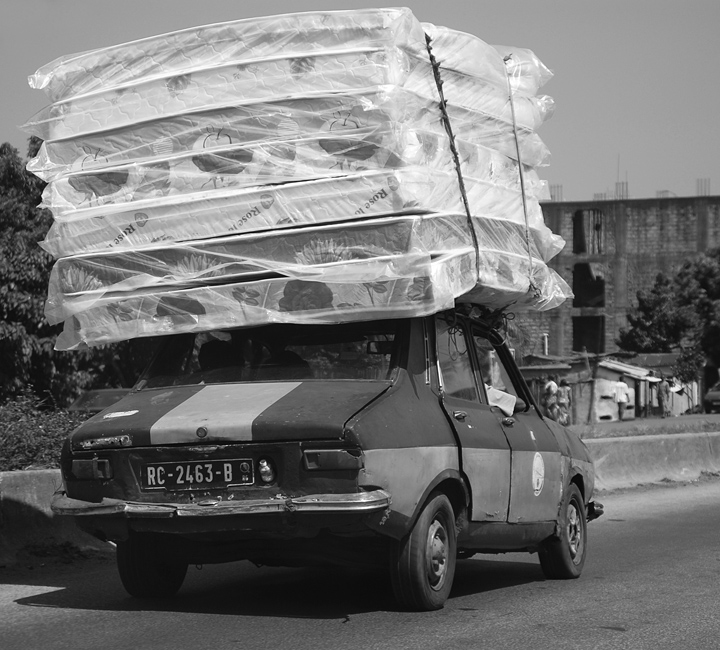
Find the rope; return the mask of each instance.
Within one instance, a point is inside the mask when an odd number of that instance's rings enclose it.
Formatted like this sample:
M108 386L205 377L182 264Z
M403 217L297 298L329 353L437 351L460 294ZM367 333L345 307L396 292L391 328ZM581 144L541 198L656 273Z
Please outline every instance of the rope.
M518 167L525 226L525 234L529 265L529 292L532 291L536 298L541 298L541 293L534 283L532 277L533 263L530 245L530 233L528 213L522 160L521 156L512 87L510 80L510 74L506 67L512 57L512 53L503 58L506 68L506 76L509 101L511 109L512 124Z
M443 125L449 137L450 148L458 178L458 182L461 196L472 238L473 244L475 251L475 258L477 278L479 283L480 278L480 255L478 238L474 226L473 221L461 168L459 155L456 147L455 138L449 116L447 112L447 105L442 88L443 84L440 74L439 64L436 59L432 51L431 38L428 34L425 34L426 40L426 45L436 85L440 99L439 105L442 117Z

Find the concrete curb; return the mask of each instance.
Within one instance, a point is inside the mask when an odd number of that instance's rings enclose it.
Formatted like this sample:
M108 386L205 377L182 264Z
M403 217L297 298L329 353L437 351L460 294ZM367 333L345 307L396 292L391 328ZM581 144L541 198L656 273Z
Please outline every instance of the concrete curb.
M720 432L632 436L584 440L596 463L596 489L607 490L632 487L642 484L657 483L665 480L680 481L694 481L704 472L720 473ZM109 551L113 548L78 530L71 517L55 517L50 509L51 497L62 484L59 470L29 470L0 473L0 566L14 564L21 549L34 546L69 544L82 550Z
M665 480L678 481L695 481L703 472L720 473L720 432L633 436L584 440L594 460L596 472L596 488L607 490L632 487L642 484L661 482Z
M110 551L112 547L79 530L71 518L54 516L50 508L51 499L55 491L63 485L59 469L0 472L0 567L15 564L20 550L30 547L51 547L59 545L68 545L83 551Z

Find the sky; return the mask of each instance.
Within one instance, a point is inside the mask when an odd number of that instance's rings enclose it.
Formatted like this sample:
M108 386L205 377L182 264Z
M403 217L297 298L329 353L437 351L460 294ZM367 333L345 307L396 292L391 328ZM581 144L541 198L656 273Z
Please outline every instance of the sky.
M617 182L627 182L629 198L655 197L660 190L668 196L696 196L700 178L704 193L720 195L720 0L407 0L403 3L351 0L0 0L0 142L9 142L25 156L28 136L18 128L49 102L42 91L29 88L27 79L37 68L59 57L185 28L245 18L304 11L392 6L410 6L418 20L469 32L487 43L531 49L555 75L539 92L554 97L555 114L537 130L552 153L549 166L538 169L541 178L560 188L563 201L592 200L598 193L613 196Z

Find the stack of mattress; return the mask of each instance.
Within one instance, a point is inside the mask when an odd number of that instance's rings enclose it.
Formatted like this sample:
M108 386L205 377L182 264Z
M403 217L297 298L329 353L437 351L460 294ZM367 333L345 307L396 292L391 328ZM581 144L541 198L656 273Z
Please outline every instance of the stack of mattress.
M407 8L293 14L195 28L59 59L37 71L29 80L53 101L23 127L45 141L28 168L48 183L41 204L53 211L54 223L41 245L56 257L45 313L50 323L66 322L56 347L66 349L158 334L277 322L324 323L429 314L450 307L456 300L482 303L490 308L553 308L571 295L568 287L546 264L565 244L545 226L539 202L547 192L535 169L547 163L548 152L535 130L552 113L552 99L537 92L551 74L530 51L492 47L467 34L418 22Z

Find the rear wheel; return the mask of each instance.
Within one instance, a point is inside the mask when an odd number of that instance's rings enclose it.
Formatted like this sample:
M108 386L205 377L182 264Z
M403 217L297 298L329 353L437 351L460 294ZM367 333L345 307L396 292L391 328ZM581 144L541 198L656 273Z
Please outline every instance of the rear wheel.
M560 537L553 537L543 542L539 550L539 557L542 570L546 577L552 579L570 579L580 577L585 561L587 544L587 523L583 498L579 488L573 482L566 490L560 515Z
M391 570L393 590L396 598L401 606L418 611L434 610L442 608L448 597L453 583L457 553L455 519L453 509L447 497L440 493L433 493L424 507L409 536L397 543L393 554Z
M116 556L118 571L123 585L128 593L134 597L143 598L164 597L174 595L180 588L184 580L187 570L187 564L167 557L167 550L152 536L131 533L127 541L117 542L117 552Z

